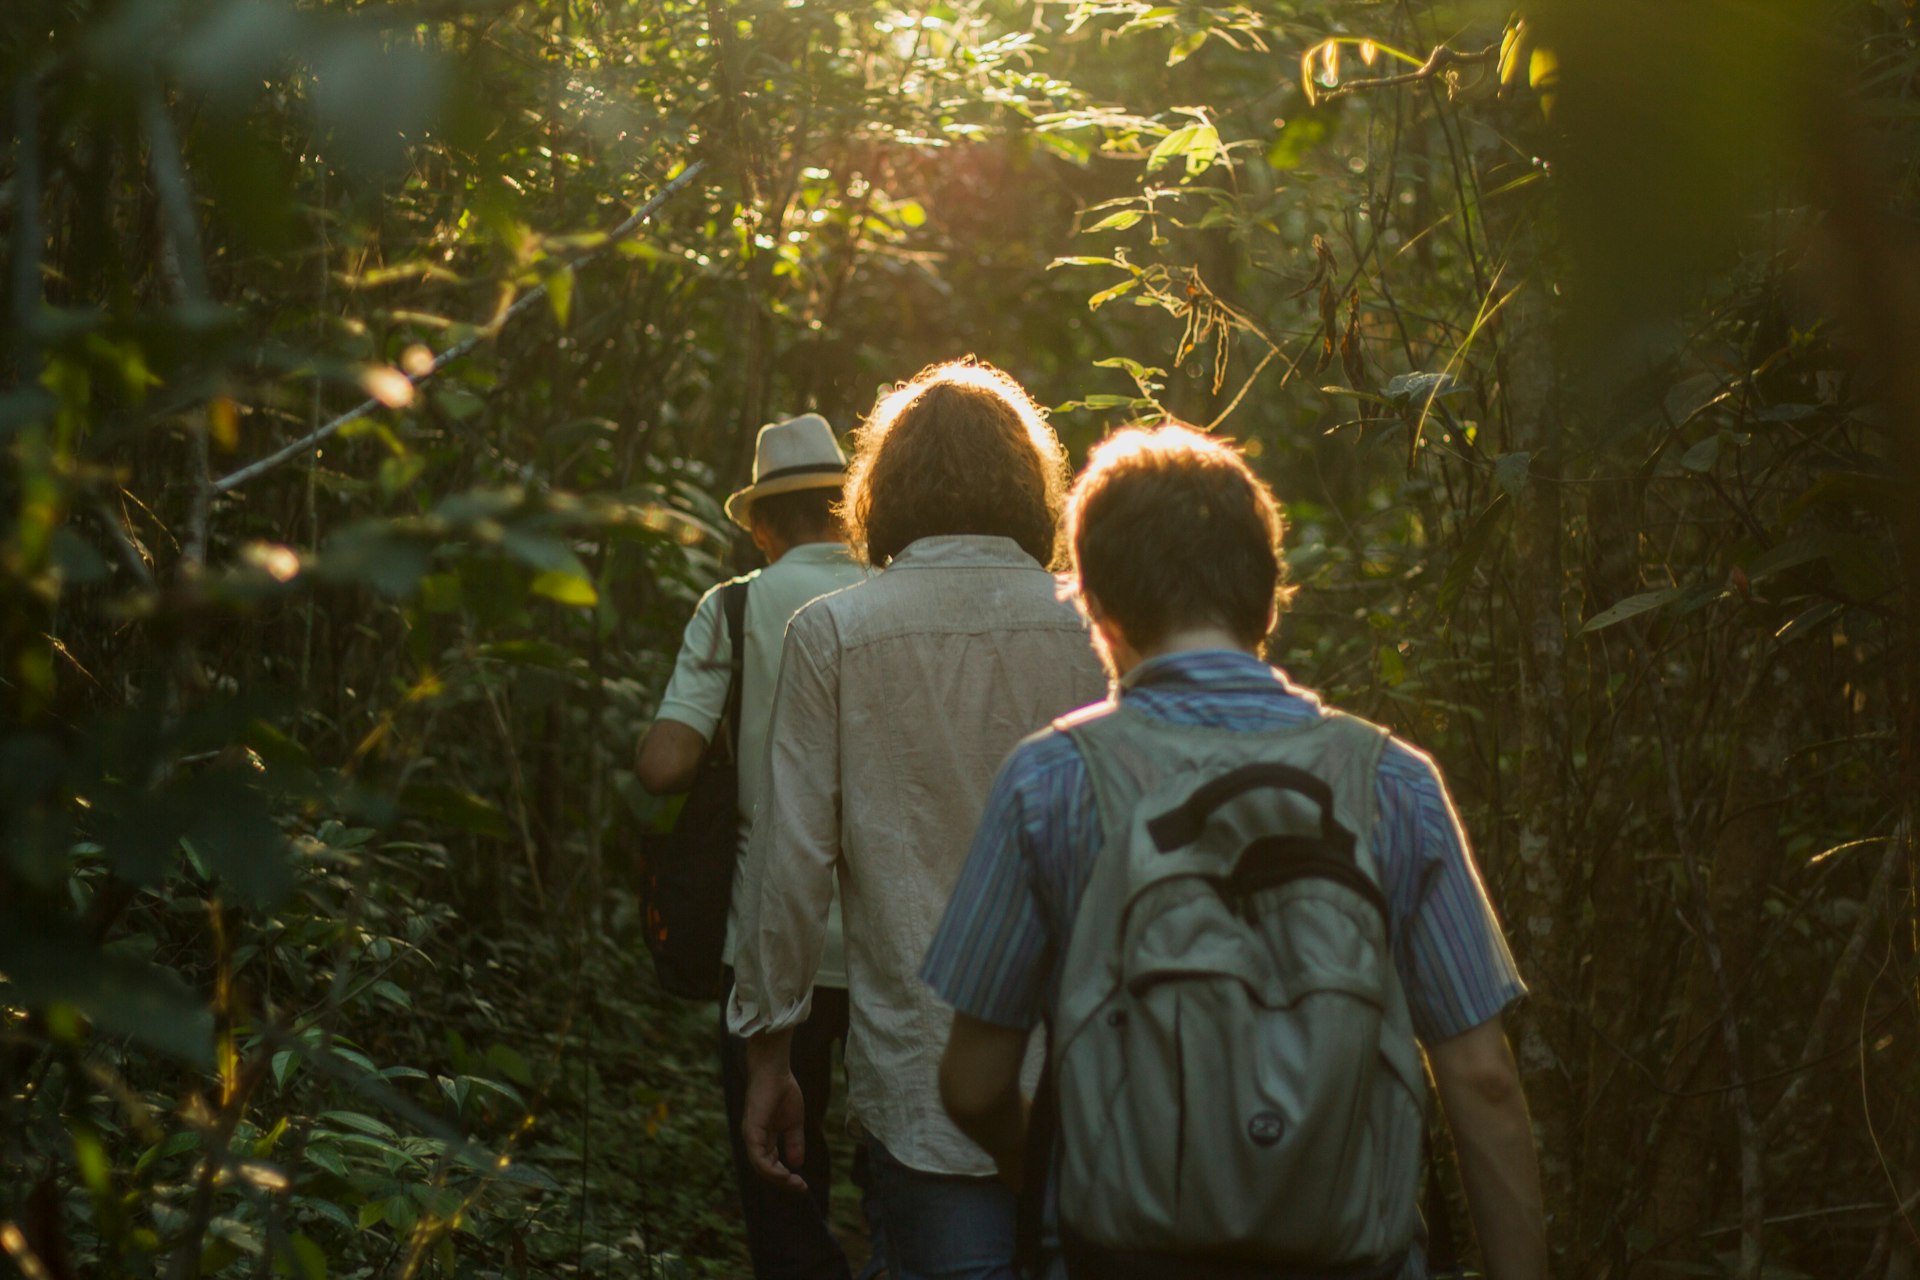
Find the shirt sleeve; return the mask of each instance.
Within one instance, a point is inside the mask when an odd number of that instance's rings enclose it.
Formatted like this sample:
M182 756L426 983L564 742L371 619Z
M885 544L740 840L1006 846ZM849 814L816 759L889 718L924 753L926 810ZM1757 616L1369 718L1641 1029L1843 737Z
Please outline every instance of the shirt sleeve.
M675 665L655 717L687 724L710 742L725 709L729 685L729 654L722 615L723 584L708 591L699 602L685 630Z
M1427 1045L1450 1038L1494 1018L1526 994L1452 801L1433 761L1422 753L1396 740L1388 745L1377 779L1377 840L1396 925L1395 958L1417 1034Z
M920 971L937 996L958 1011L999 1026L1027 1031L1041 1021L1055 943L1054 933L1039 896L1028 845L1030 840L1023 780L1033 747L1025 744L1009 757L994 785L962 871Z
M735 983L726 1013L732 1033L744 1037L790 1029L809 1017L813 984L821 962L840 849L839 671L837 661L816 652L823 642L802 612L789 630L770 716L761 796L734 898L741 908L735 951Z

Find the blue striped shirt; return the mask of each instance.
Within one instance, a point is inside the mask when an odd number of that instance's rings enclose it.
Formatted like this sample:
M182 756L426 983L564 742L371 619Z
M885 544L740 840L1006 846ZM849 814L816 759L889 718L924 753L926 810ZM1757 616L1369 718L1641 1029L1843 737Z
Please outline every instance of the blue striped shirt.
M1098 811L1084 761L1066 733L1048 728L1020 743L1001 769L963 869L920 972L938 996L960 1012L1003 1027L1030 1029L1052 1008L1075 912L1102 841ZM1434 761L1397 738L1389 743L1379 766L1373 848L1390 908L1394 957L1419 1037L1431 1045L1492 1019L1526 993ZM1249 654L1224 651L1178 653L1151 660L1132 673L1121 695L1129 706L1171 722L1249 732L1275 729L1323 714L1319 699Z

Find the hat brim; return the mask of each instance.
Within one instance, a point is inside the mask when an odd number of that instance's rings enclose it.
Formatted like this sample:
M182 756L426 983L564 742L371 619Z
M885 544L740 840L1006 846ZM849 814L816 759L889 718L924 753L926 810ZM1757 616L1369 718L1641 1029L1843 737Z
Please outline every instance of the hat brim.
M740 489L728 497L724 505L725 514L733 523L744 529L750 529L750 514L752 503L759 498L810 489L842 489L846 479L845 472L823 472L782 477Z

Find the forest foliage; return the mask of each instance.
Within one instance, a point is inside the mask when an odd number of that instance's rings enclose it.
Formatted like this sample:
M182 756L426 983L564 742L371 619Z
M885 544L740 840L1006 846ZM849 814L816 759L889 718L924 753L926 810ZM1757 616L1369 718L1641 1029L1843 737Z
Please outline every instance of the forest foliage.
M1562 1274L1906 1277L1920 1264L1920 620L1920 174L1920 36L1902 0L1464 3L766 0L10 0L0 18L0 225L8 259L0 413L0 1247L25 1276L736 1274L742 1265L711 1071L712 1013L655 993L634 922L634 836L668 818L629 767L696 593L744 559L716 500L743 479L759 423L810 408L851 429L882 383L972 351L1029 384L1077 454L1112 424L1169 413L1237 438L1287 502L1297 600L1270 651L1296 678L1433 753L1448 776L1532 996L1510 1023L1534 1111Z

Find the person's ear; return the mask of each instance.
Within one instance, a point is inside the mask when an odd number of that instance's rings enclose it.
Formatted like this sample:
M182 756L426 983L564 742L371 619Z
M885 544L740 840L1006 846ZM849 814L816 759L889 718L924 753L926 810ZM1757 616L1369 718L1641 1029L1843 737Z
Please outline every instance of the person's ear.
M1137 662L1137 652L1129 641L1117 620L1102 607L1097 597L1086 591L1083 585L1079 593L1082 606L1097 636L1101 646L1114 659L1117 669L1123 670Z
M758 550L770 561L774 558L773 553L774 546L777 540L770 525L764 520L750 514L748 531L751 539Z

